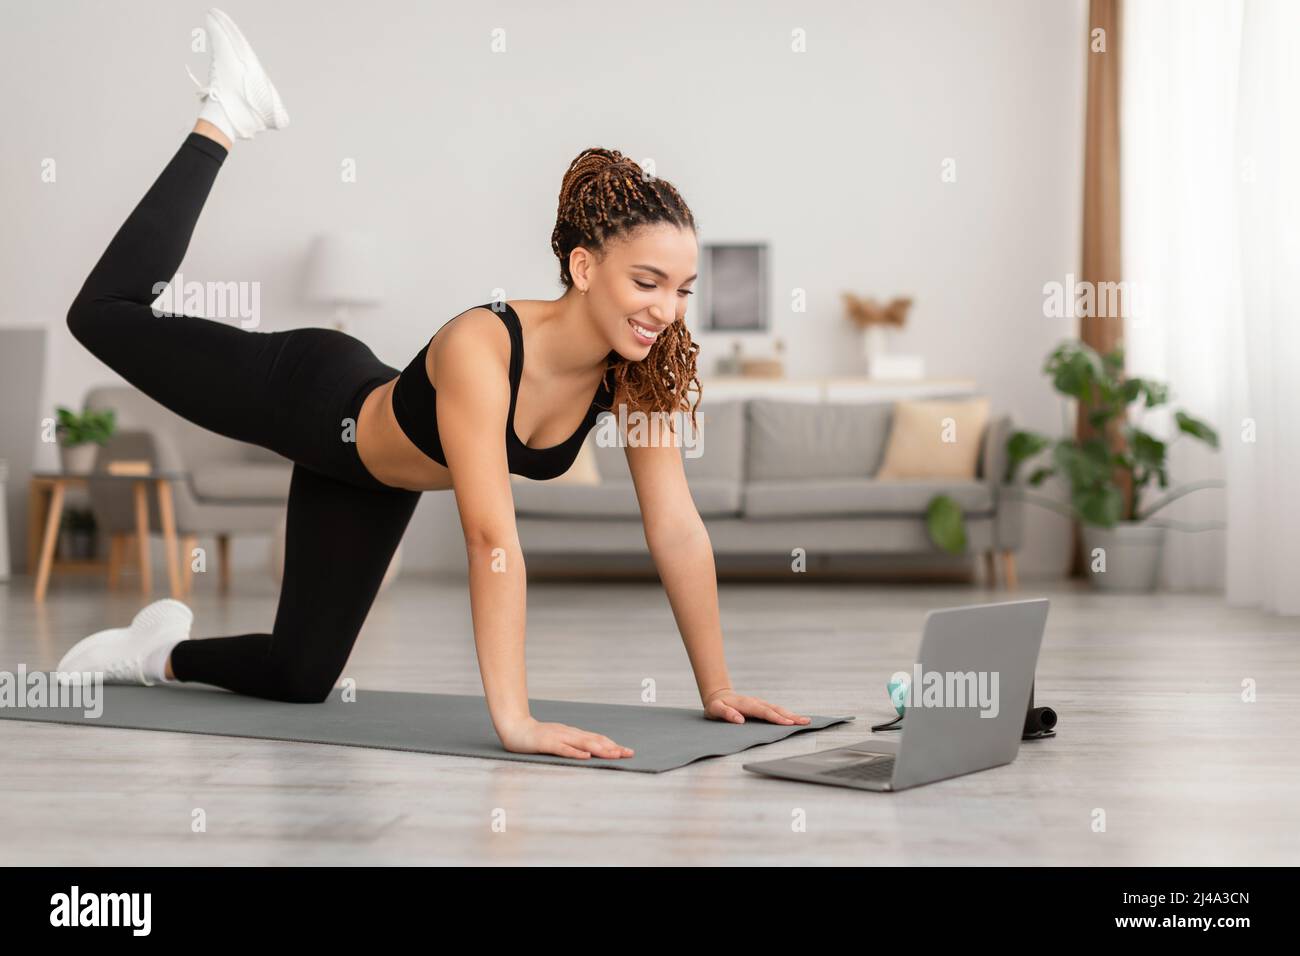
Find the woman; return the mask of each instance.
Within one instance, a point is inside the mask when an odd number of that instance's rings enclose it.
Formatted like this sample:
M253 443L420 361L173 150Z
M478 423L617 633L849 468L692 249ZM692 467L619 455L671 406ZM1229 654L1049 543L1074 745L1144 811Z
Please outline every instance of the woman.
M117 683L199 682L266 699L318 703L329 697L422 491L453 489L465 537L477 653L491 719L506 750L580 758L631 756L633 751L598 733L530 717L525 677L525 566L516 532L509 474L550 478L568 470L599 411L624 402L631 411L681 411L694 373L696 347L683 324L697 257L693 217L672 185L643 179L639 167L616 152L593 148L579 155L565 175L552 243L567 292L559 299L503 302L471 308L446 324L400 374L353 337L328 328L257 334L204 318L157 314L151 308L159 286L175 276L211 186L234 141L289 125L280 97L241 32L222 11L212 10L207 20L213 59L197 125L107 247L69 310L68 326L78 340L136 387L178 414L217 433L274 450L294 462L288 506L285 569L273 632L190 640L191 610L170 598L145 607L128 627L97 632L75 646L58 666L66 681L98 671ZM626 449L648 540L684 638L707 717L739 722L749 715L786 725L809 719L732 689L724 659L711 545L688 490L679 450L670 442Z

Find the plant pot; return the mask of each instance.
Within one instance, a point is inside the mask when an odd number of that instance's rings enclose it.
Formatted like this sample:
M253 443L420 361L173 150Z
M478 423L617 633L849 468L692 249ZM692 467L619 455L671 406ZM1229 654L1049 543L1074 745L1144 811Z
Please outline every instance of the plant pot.
M1156 589L1166 529L1137 523L1121 523L1110 529L1084 525L1082 535L1086 571L1096 589L1105 591L1150 592ZM1099 548L1104 552L1104 572L1093 569L1102 559L1096 553Z
M60 456L62 472L72 474L87 474L93 470L98 445L92 442L87 442L73 446L60 445Z

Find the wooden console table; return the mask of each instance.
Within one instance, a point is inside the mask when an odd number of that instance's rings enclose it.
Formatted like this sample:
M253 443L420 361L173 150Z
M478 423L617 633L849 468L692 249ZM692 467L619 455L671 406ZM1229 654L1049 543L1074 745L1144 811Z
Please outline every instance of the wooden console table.
M175 472L121 475L100 471L87 473L37 472L32 475L29 488L28 566L36 569L35 601L40 604L44 601L51 573L55 570L78 571L105 569L105 562L97 560L55 561L54 556L67 488L71 486L86 486L89 479L133 482L136 524L135 534L138 545L142 594L148 596L152 590L149 538L148 487L155 486L158 498L171 596L179 599L183 593L171 483L185 478L184 473ZM116 562L117 550L115 546L112 560Z

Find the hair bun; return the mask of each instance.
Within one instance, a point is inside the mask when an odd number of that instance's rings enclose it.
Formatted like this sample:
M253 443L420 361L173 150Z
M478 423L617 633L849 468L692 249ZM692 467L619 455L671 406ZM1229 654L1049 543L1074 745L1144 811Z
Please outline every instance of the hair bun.
M563 178L558 205L558 210L561 218L585 186L596 180L603 171L627 160L620 151L597 147L591 147L581 152L571 163Z

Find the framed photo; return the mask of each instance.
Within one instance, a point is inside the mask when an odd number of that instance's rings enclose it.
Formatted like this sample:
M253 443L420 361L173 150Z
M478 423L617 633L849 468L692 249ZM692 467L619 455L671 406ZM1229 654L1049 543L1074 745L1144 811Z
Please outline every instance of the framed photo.
M769 328L768 301L768 247L766 243L719 243L705 245L703 250L704 264L702 275L705 285L705 309L701 330L712 332L766 332Z

